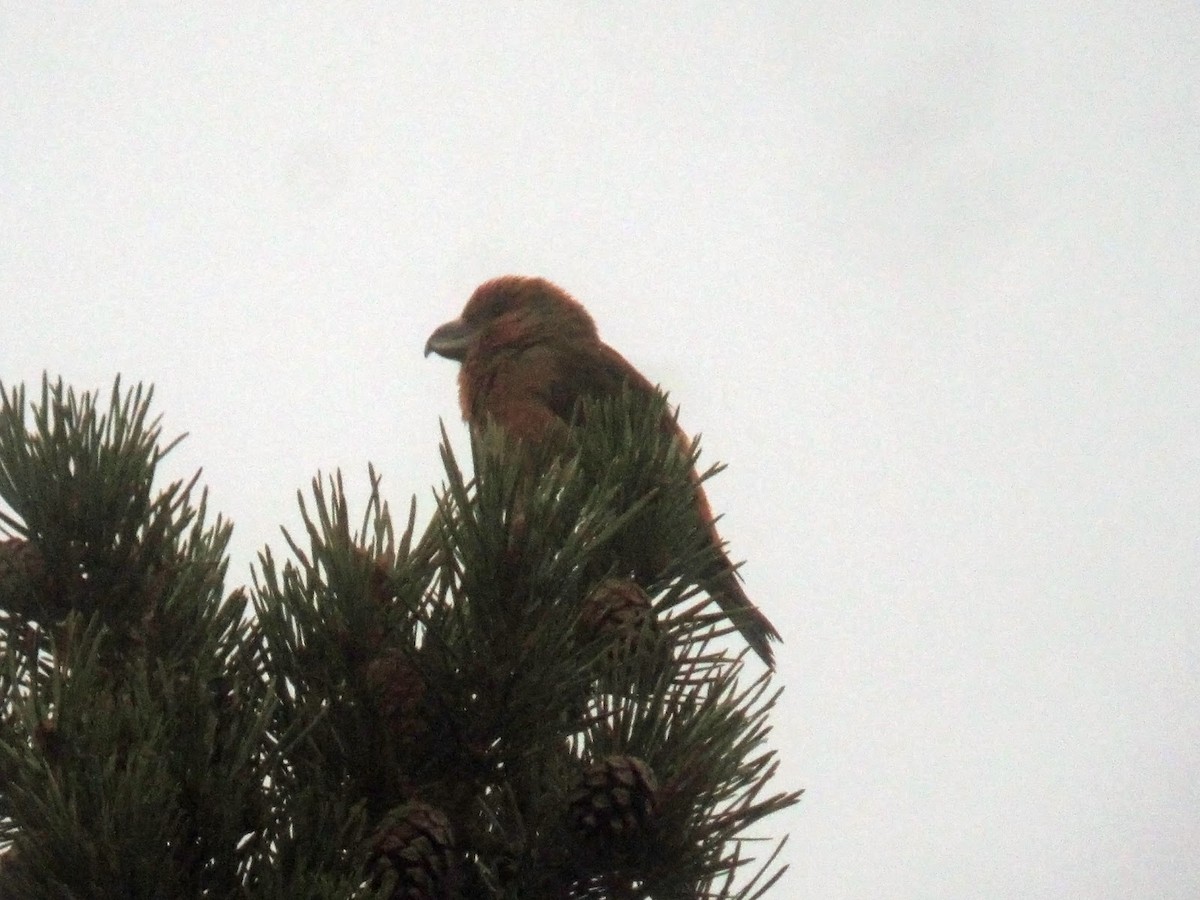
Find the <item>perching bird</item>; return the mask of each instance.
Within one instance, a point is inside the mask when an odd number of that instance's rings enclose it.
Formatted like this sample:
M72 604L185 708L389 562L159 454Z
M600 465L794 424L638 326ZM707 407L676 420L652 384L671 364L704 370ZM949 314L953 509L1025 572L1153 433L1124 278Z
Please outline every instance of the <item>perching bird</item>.
M624 390L653 396L657 389L622 356L600 340L594 322L582 305L555 285L541 278L506 276L483 283L472 295L460 317L437 328L426 342L425 356L432 352L461 363L459 389L463 418L472 426L482 425L489 416L512 436L536 444L557 440L571 423L578 399L614 397ZM706 496L694 471L696 510L717 550L724 571L718 574L710 593L764 663L773 668L773 653L769 642L781 639L775 628L747 597L732 564L723 551ZM673 431L685 452L690 444L672 416L665 414L663 428Z

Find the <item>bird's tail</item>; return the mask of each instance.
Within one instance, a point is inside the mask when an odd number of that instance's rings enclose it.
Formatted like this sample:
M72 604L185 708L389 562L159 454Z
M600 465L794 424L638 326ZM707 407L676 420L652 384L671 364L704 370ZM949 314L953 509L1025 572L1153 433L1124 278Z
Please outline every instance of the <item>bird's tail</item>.
M726 570L716 578L710 592L714 600L754 651L770 669L774 669L774 657L771 641L781 641L780 634L767 618L753 603L746 594L732 565L727 565Z

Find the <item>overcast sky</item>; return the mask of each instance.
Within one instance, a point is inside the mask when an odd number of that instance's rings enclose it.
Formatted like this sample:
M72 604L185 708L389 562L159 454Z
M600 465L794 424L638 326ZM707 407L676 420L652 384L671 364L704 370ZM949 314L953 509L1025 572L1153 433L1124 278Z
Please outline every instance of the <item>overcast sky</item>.
M1026 4L958 2L378 4L0 4L0 379L37 385L43 369L84 390L151 381L167 435L191 433L165 467L176 477L202 466L212 505L236 522L230 585L246 582L255 551L297 521L294 496L318 470L344 469L361 504L370 460L395 507L417 493L423 518L440 475L438 418L464 443L451 362L421 356L427 333L457 312L477 282L504 272L546 275L591 309L605 338L681 403L684 427L703 434L705 458L730 463L710 491L751 595L782 630L779 788L807 787L804 802L769 826L791 833L789 874L773 896L823 898L1194 898L1200 895L1200 418L1200 8L1194 1Z

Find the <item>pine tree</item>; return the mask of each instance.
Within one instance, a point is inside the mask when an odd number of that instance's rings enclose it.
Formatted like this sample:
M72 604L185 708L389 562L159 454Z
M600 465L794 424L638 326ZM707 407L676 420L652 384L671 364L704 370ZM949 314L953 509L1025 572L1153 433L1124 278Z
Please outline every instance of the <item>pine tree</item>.
M683 454L657 426L662 408L626 399L590 409L575 452L530 467L497 429L473 435L469 477L442 436L446 475L428 525L417 534L415 499L402 529L395 527L374 470L364 514L353 522L342 478L314 479L311 497L300 496L304 540L285 533L290 559L262 550L251 589L225 593L227 522L209 524L196 479L154 492L154 468L169 450L149 412L150 392L115 388L103 414L95 397L45 382L31 413L22 389L0 393L0 524L0 819L0 897L529 898L758 897L778 878L780 843L752 857L749 828L799 795L769 792L777 758L765 745L768 715L778 695L767 673L754 678L727 645L730 627L706 599L704 572L713 572L712 548L695 517L689 475L699 449ZM650 579L631 562L649 530L670 535L673 563Z
M228 897L245 878L239 867L259 831L261 781L274 763L264 725L247 711L267 705L267 689L244 658L244 593L222 596L229 525L219 520L208 526L203 495L193 506L196 479L154 492L155 467L172 445L160 448L158 423L147 420L150 392L113 390L110 410L101 414L92 395L80 396L45 381L30 426L24 390L4 391L0 417L0 495L11 512L0 514L8 538L0 546L0 843L8 848L0 869L0 897Z

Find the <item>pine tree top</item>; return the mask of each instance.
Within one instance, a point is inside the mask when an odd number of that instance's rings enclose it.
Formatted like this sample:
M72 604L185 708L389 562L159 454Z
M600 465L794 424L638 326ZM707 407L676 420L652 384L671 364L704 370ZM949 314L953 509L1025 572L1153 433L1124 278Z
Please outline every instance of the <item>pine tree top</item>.
M285 534L289 559L263 549L250 588L225 592L227 523L206 526L203 494L193 506L196 479L154 491L155 467L174 442L161 446L159 421L149 419L150 391L114 388L105 413L95 398L47 382L31 407L22 390L4 391L0 425L0 521L9 534L0 547L0 847L0 896L78 896L497 897L756 897L779 877L778 846L754 863L749 842L759 820L795 802L799 793L771 792L777 760L765 743L777 690L768 671L755 676L731 643L731 623L710 603L714 551L691 502L698 446L682 449L658 428L663 408L625 396L587 409L574 446L535 462L495 427L473 434L469 474L442 439L446 478L419 533L415 499L401 528L394 523L374 469L363 515L353 522L341 475L317 479L301 503L304 539ZM669 548L665 563L647 567L643 549L649 541Z

